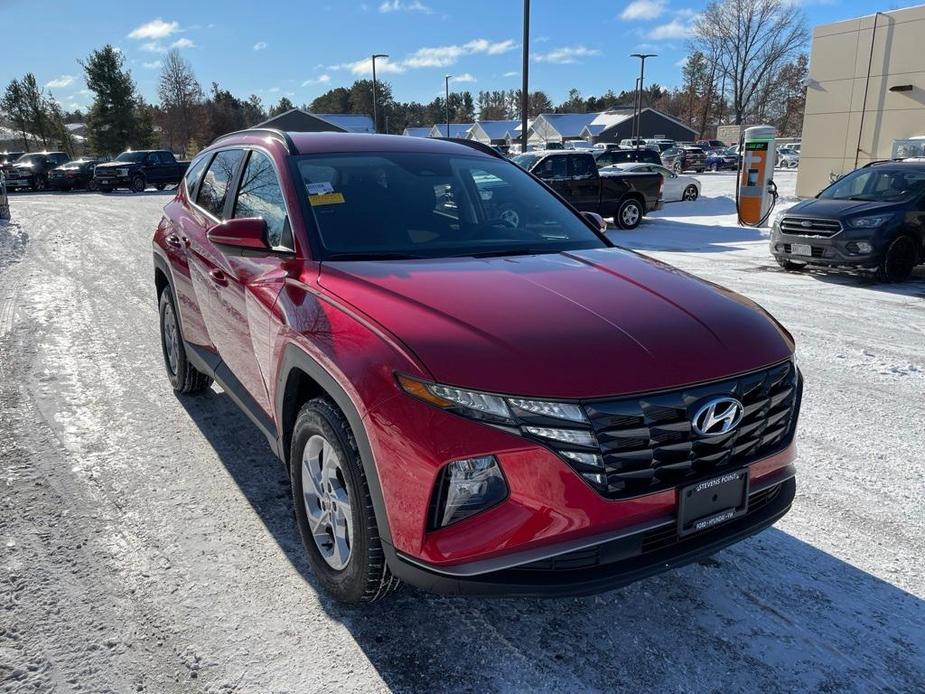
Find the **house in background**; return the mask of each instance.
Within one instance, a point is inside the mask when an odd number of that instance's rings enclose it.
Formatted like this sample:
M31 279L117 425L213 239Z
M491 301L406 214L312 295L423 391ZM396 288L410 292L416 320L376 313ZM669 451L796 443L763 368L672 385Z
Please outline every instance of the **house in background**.
M624 139L633 138L633 107L609 110L599 114L582 130L582 138L594 143L618 143ZM640 137L666 139L682 142L695 140L698 136L697 131L675 118L655 109L647 107L640 112L638 131Z
M339 132L372 133L374 129L371 117L364 114L315 114L296 108L268 119L252 127L274 128L285 131L296 132Z
M406 127L402 133L402 135L406 136L421 137L429 137L432 129L432 127Z
M548 113L539 115L532 123L528 131L528 143L535 144L562 143L571 140L582 139L582 130L593 121L598 114L592 113Z
M463 124L449 123L449 137L456 138L466 138L469 131L473 126L473 123ZM444 138L448 137L447 132L447 123L442 123L433 125L430 131L429 137L436 138Z
M509 133L515 129L519 128L520 122L515 120L487 120L483 121L476 121L473 125L468 134L468 139L475 140L487 145L501 145L506 144Z

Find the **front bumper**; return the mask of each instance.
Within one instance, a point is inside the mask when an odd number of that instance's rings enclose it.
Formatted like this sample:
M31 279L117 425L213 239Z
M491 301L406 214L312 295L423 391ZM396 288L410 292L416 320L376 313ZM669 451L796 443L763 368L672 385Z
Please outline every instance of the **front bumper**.
M487 564L436 569L399 553L391 545L383 545L390 569L402 581L434 593L458 595L548 597L581 596L615 589L656 574L680 567L706 557L769 527L788 512L794 499L796 486L792 466L780 470L774 478L750 493L748 514L707 531L683 538L678 538L675 520L668 518L647 528L629 532L540 560L492 571Z
M131 179L129 176L101 176L97 175L95 179L100 187L107 188L130 187Z
M6 187L11 190L29 188L34 187L34 177L19 177L14 179L6 178Z
M885 230L856 230L846 229L832 236L825 236L788 234L774 229L770 235L770 253L777 258L819 265L853 267L876 267L887 245ZM812 256L792 254L793 244L807 245L811 247ZM859 253L856 246L857 242L867 242L873 247L869 253Z

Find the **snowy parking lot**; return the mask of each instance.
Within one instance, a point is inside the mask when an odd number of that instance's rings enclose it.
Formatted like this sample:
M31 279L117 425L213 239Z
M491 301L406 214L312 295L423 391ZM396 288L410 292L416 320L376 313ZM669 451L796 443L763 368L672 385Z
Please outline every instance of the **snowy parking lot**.
M22 194L11 196L13 224L0 224L0 594L0 690L13 691L279 692L401 690L448 691L922 691L925 672L925 268L904 285L882 285L863 275L841 272L784 273L768 253L766 232L735 226L734 173L703 174L700 200L669 204L631 232L611 230L612 240L757 300L794 334L806 383L798 437L798 488L793 510L776 527L701 562L597 597L555 600L441 598L407 589L381 603L359 609L334 603L317 590L293 522L287 476L258 431L219 388L199 398L176 398L164 374L158 336L150 245L153 229L170 194ZM777 172L784 206L793 201L795 171Z

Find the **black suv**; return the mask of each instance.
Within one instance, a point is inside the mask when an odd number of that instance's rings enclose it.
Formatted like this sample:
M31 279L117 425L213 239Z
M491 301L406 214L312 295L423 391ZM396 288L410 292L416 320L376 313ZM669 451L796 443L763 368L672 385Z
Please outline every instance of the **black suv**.
M9 190L28 190L43 191L47 186L48 174L54 168L70 160L70 156L64 152L44 152L25 154L18 158L11 168L5 172L7 186Z
M872 164L854 171L830 185L813 199L801 202L786 210L775 223L771 234L770 249L778 264L788 270L804 269L809 264L873 269L880 281L899 282L907 279L917 265L925 260L925 163L911 162L885 162Z
M96 157L82 157L78 159L72 160L48 172L48 187L54 190L68 191L74 189L97 190L98 186L94 178L94 173L96 166L103 161Z
M651 149L645 148L633 149L611 149L595 154L595 161L598 168L624 163L635 162L639 162L651 164L661 164L659 153Z
M693 170L700 174L706 169L706 156L703 148L692 146L677 146L669 149L661 154L661 163L667 168L679 174L684 171Z

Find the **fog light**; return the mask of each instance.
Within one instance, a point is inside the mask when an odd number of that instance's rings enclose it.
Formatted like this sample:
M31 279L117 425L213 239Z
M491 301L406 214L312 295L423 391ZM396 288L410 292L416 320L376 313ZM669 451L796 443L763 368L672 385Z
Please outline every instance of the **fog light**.
M856 243L857 251L861 254L870 254L873 249L872 245L867 242L861 241Z
M451 462L445 469L437 493L434 518L436 527L444 527L480 512L504 500L507 495L507 485L494 456L485 456Z

